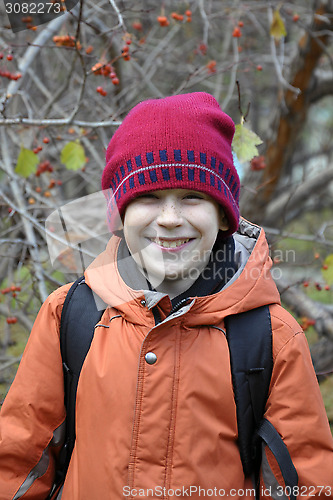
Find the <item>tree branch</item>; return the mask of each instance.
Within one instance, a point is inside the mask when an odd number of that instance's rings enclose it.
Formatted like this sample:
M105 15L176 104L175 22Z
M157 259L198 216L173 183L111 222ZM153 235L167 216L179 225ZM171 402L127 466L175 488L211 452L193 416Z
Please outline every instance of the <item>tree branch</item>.
M281 278L281 279L276 280L277 287L281 295L281 299L299 316L304 316L315 320L315 328L319 336L326 337L333 341L333 316L324 306L324 305L311 299L303 292L293 285Z
M281 195L272 201L267 207L265 213L263 224L268 225L272 225L279 228L284 222L290 218L289 215L293 210L297 210L298 214L302 210L314 192L319 193L322 189L326 189L333 180L333 168L330 169L320 172L320 174L314 177L311 177L297 187L292 186L291 189Z

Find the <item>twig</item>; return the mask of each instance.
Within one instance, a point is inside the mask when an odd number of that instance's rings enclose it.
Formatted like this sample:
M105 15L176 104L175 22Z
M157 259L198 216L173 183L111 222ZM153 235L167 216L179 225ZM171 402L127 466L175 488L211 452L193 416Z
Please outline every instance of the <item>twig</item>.
M123 17L120 12L114 0L109 0L111 5L115 11L117 15L118 19L118 25L114 28L112 29L117 29L118 27L122 27L124 31L127 31L124 21Z
M203 22L204 27L202 28L204 29L203 34L203 42L207 47L208 43L208 37L210 25L207 15L204 8L204 0L199 0L199 8L200 12Z
M232 43L233 45L234 63L232 67L230 78L230 81L227 94L222 104L222 110L226 110L227 107L233 94L235 85L236 83L236 79L237 71L239 63L239 58L238 43L236 38L233 38Z
M275 40L273 36L271 36L270 39L271 54L274 65L278 79L283 88L286 88L291 91L295 93L297 97L301 92L300 89L293 86L287 82L283 76L282 71L282 69L277 57L276 51ZM268 8L268 12L269 24L273 23L272 22L273 16L272 8Z
M321 244L329 247L333 247L333 241L327 240L319 234L313 235L304 235L296 233L290 232L269 227L263 225L263 230L264 228L265 233L278 236L282 238L289 238L298 240L303 241L308 241Z
M76 125L80 127L90 128L94 128L116 126L118 126L123 122L119 121L113 121L113 120L97 122L92 122L80 120L71 120L69 116L68 118L58 119L41 119L19 118L8 118L0 120L0 126L16 125L20 125L45 126L59 126Z
M0 371L3 371L20 362L22 356L17 357L13 358L10 361L6 361L8 362L1 365L0 366Z

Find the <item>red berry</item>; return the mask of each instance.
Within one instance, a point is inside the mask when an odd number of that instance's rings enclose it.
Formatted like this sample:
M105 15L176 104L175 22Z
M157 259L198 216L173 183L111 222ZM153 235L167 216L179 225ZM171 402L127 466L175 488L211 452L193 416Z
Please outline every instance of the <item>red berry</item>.
M259 71L262 71L263 68L262 65L257 65L256 69Z
M243 21L239 21L238 24L239 27L243 27L244 26L244 22Z
M251 170L255 171L259 171L264 169L266 168L265 157L263 156L258 156L256 157L255 157L251 160L250 165Z
M143 27L141 22L136 21L134 22L133 22L132 26L135 30L142 31Z
M0 60L2 60L4 56L4 54L2 53L0 53Z
M293 17L293 21L296 22L298 21L300 16L298 15L300 14L295 13Z
M322 267L323 270L327 270L328 269L328 265L324 264Z
M216 64L217 64L215 60L212 60L207 63L206 68L207 68L209 73L215 73L216 71Z
M239 27L235 27L233 31L232 36L236 38L240 38L242 35L241 31Z
M13 55L12 54L8 54L7 56L7 60L10 61L14 60L13 59Z
M114 85L119 85L120 82L118 77L113 77L111 80Z
M159 21L160 26L168 26L169 24L169 22L166 16L158 16L157 19L158 23Z
M329 285L325 285L325 290L328 291L330 290L330 286Z
M303 283L303 287L307 288L309 285L309 281L304 281Z
M202 55L206 55L207 51L207 46L206 44L202 42L203 43L200 43L199 47L199 51L200 51Z
M43 141L44 144L48 144L50 141L51 140L47 137L45 137L44 136Z

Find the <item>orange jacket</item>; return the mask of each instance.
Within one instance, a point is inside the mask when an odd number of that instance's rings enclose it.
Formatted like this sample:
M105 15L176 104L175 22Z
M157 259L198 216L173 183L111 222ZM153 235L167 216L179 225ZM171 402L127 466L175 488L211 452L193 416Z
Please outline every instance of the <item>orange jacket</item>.
M332 438L305 337L296 321L281 307L279 295L270 274L271 262L263 230L243 220L236 238L236 249L242 263L237 275L223 290L210 296L196 297L180 311L168 316L171 306L169 297L158 292L136 291L126 286L119 272L116 257L120 239L112 237L107 248L86 271L86 279L93 290L109 304L95 332L92 344L83 366L78 386L76 414L76 442L62 494L61 500L119 500L139 498L159 499L188 498L196 500L206 497L254 498L251 481L244 478L237 442L236 410L231 379L228 345L223 330L225 316L270 303L273 334L273 372L265 416L277 429L288 448L299 476L299 498L333 498L333 449ZM0 422L0 500L19 499L45 499L50 488L54 469L54 458L61 443L65 415L62 366L59 344L59 324L62 307L69 284L51 294L41 308L32 331L17 374L2 408ZM280 471L269 451L264 449L262 465L262 498L278 500L286 498ZM154 352L158 358L152 366L145 361L146 352ZM152 309L157 306L163 321L155 326Z

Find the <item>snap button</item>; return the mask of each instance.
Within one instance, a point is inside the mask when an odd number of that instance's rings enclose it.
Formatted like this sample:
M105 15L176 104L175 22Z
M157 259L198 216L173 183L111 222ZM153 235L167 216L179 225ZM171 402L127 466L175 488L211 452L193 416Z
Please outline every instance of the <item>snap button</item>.
M148 364L152 365L153 364L157 361L157 357L155 353L151 352L147 352L145 356L145 360Z
M146 305L146 301L145 300L141 300L141 305L144 306Z

